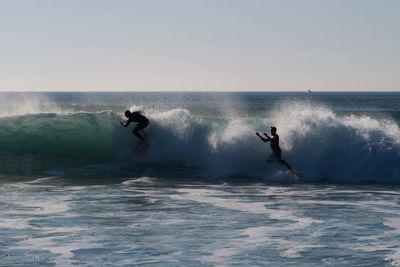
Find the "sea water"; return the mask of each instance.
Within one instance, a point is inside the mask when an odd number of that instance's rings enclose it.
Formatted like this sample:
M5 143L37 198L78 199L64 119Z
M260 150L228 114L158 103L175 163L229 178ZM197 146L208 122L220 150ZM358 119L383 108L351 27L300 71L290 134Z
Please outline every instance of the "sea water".
M263 92L235 93L156 93L91 93L58 93L0 93L0 266L279 266L400 266L400 93ZM140 110L151 120L147 131L150 145L144 154L138 155L133 152L138 141L131 131L133 127L123 128L119 123L126 109ZM269 133L270 126L277 126L283 158L300 174L296 176L277 162L265 162L271 152L268 143L261 142L254 132Z

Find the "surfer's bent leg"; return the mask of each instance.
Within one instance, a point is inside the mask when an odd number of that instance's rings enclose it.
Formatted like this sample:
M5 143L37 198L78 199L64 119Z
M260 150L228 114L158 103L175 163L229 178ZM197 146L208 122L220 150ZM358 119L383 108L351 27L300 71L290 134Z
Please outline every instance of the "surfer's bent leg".
M144 141L144 137L138 132L146 127L140 124L138 124L133 130L133 134L137 136L141 141Z
M285 160L281 159L279 160L278 161L283 164L291 171L292 171L292 168Z
M278 161L279 162L284 165L291 171L292 171L292 167L284 160L281 157L281 151L274 151L274 155L275 157Z
M146 133L145 134L143 130L142 133L143 131L143 136L138 132L142 130L145 128L149 125L149 122L148 121L144 123L138 123L136 126L133 130L133 134L135 134L141 141L145 141L145 137L147 136Z

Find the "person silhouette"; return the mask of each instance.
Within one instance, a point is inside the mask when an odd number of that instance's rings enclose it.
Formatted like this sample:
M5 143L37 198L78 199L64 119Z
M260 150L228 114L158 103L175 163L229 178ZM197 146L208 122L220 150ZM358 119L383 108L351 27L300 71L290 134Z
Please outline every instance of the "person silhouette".
M275 127L271 127L271 136L268 136L265 132L264 134L265 138L258 132L256 132L256 135L264 142L270 142L270 146L273 153L270 156L267 161L268 162L270 163L276 160L287 167L290 171L293 171L292 167L284 160L281 157L281 150L279 144L279 137L277 133L277 128Z
M123 127L127 127L131 122L136 122L137 124L133 130L133 134L137 136L142 142L144 142L147 135L143 130L145 128L149 125L149 121L148 118L143 115L142 115L140 111L136 111L132 112L130 110L126 110L125 113L125 117L129 119L124 123L121 120L120 123ZM142 131L143 136L138 132Z

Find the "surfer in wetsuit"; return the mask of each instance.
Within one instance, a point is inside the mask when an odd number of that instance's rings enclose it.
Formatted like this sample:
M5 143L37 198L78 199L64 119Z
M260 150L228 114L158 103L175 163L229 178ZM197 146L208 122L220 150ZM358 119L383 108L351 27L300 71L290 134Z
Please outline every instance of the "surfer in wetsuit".
M268 136L265 132L264 134L265 138L258 132L256 132L256 135L264 142L270 142L270 146L273 153L269 158L267 161L272 163L275 159L279 162L284 165L291 171L292 171L292 167L284 160L281 157L281 150L279 146L279 137L277 133L276 134L277 128L275 127L271 127L271 136Z
M142 115L140 111L136 111L132 112L130 110L126 110L125 113L125 117L129 118L128 119L125 123L121 122L119 123L123 126L126 127L132 122L136 122L137 124L135 128L133 130L133 134L134 134L143 142L144 142L147 135L143 130L142 132L143 136L138 132L142 130L145 128L149 125L149 120L143 115Z

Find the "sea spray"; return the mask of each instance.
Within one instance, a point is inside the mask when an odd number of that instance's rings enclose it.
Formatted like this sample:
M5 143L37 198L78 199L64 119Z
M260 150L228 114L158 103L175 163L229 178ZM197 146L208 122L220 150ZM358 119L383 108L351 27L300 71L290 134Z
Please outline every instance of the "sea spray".
M356 183L362 182L385 183L400 183L400 172L398 166L400 158L399 125L390 118L381 120L365 115L339 115L326 106L311 104L306 102L282 103L277 111L254 118L197 115L183 108L158 111L152 108L144 111L151 121L148 129L150 148L140 157L134 155L134 148L138 141L132 134L131 129L121 127L118 121L124 118L120 114L112 112L59 113L43 113L19 116L5 117L0 120L0 140L2 164L0 170L5 175L11 168L8 164L31 161L41 168L31 168L38 176L43 172L56 169L66 173L71 169L81 169L86 170L86 166L112 166L111 170L135 173L140 165L142 175L149 171L161 177L174 167L179 166L181 177L190 177L195 170L197 177L224 179L235 176L268 180L290 176L286 169L278 163L267 164L265 159L271 154L269 145L262 142L254 135L256 131L268 132L270 126L277 126L283 152L282 157L304 175L297 182L323 182ZM105 168L99 168L99 173L103 172ZM91 168L92 172L96 173L95 168Z
M400 156L400 130L397 123L389 119L380 120L364 115L339 116L326 107L302 104L292 105L290 109L276 118L276 122L280 126L281 139L285 140L282 146L288 150L288 158L306 174L303 179L315 181L360 182L398 183L400 178L398 163Z

